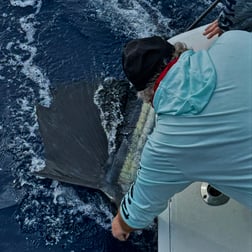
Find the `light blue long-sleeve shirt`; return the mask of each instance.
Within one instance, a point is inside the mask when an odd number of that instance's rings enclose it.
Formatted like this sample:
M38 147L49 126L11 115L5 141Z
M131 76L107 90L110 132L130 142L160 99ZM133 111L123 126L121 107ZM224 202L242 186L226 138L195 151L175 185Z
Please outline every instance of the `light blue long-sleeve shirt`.
M120 209L122 217L127 224L134 228L142 228L147 225L166 208L168 199L185 188L194 181L205 181L232 198L252 209L252 34L244 31L231 31L223 34L208 51L201 51L197 52L189 51L183 53L178 61L169 71L161 82L154 96L153 104L157 117L156 125L153 132L149 137L144 147L136 181L122 201Z

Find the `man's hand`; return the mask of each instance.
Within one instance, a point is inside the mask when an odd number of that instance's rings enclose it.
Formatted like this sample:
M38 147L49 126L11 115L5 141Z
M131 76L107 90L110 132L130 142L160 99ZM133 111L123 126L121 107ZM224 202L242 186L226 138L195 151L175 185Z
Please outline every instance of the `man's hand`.
M128 239L130 232L134 230L134 229L130 227L125 223L120 215L119 211L118 213L114 219L113 218L112 227L112 233L114 237L121 241L126 241Z
M215 20L215 21L211 23L211 24L207 26L203 34L205 37L206 35L208 39L209 39L216 35L220 36L223 32L219 27L218 24L218 20Z

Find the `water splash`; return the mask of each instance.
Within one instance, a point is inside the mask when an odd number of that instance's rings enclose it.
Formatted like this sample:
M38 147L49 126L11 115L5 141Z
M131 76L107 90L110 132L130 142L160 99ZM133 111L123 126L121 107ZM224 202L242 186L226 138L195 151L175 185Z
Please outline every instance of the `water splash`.
M122 34L132 38L139 37L145 37L153 35L164 34L168 36L172 34L172 30L168 27L171 19L164 16L161 12L159 4L155 5L150 1L144 0L131 0L127 1L123 0L120 1L116 0L109 1L103 0L90 0L89 5L95 10L96 14L100 20L107 22L111 29L116 33Z
M76 238L88 232L94 235L95 231L87 230L91 227L86 224L87 220L93 220L93 223L97 224L106 230L110 230L110 224L113 216L109 207L102 199L99 195L95 195L92 191L92 195L86 191L85 198L81 198L73 187L65 186L58 182L54 181L52 183L48 183L47 186L41 185L37 190L33 190L23 201L16 218L20 224L23 231L27 233L40 233L45 240L47 245L51 245L59 243L64 238L70 243L74 242Z
M122 124L124 119L123 115L121 111L121 95L119 95L120 90L115 86L110 85L117 80L110 78L106 78L103 84L100 84L94 95L94 102L100 110L100 114L102 125L106 134L108 141L108 153L110 154L114 152L116 148L116 138L118 130L118 127Z

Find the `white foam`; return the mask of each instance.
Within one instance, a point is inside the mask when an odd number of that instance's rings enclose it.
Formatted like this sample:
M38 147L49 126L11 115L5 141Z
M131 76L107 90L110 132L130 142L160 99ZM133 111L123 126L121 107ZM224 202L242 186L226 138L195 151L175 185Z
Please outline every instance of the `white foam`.
M41 102L40 103L44 106L49 107L51 103L50 91L49 86L50 86L50 82L46 75L44 74L42 69L40 67L33 64L33 59L36 54L36 48L34 47L29 46L25 44L22 44L20 48L25 49L31 53L29 59L24 62L22 62L23 67L21 71L26 77L30 79L34 82L38 84L40 88L39 91L40 98Z
M7 42L6 49L9 50L10 50L13 45L14 45L14 42L9 42L8 44Z
M36 32L36 28L35 27L37 23L36 18L36 14L38 14L41 8L42 4L42 0L9 0L13 6L23 7L32 6L36 9L34 13L30 14L19 19L20 25L25 34L25 42L21 43L17 39L16 43L19 48L29 53L30 57L25 61L23 63L21 55L13 54L14 58L13 57L8 60L8 64L14 66L18 65L22 66L21 72L28 78L34 82L39 85L39 94L40 104L46 107L49 107L51 103L51 99L49 87L50 85L50 81L47 77L43 70L38 66L34 64L33 60L37 53L37 49L34 44L35 40L34 36ZM7 44L6 49L10 50L15 43L12 41Z
M25 17L21 17L19 21L20 21L20 24L23 31L25 32L27 41L28 43L32 43L34 40L34 36L36 31L34 27L35 23L34 22L35 15L33 14L31 14Z
M103 89L104 91L104 87L101 83L96 91L94 97L94 102L97 106L100 112L101 123L106 134L106 135L108 142L108 154L111 154L116 148L116 139L117 129L119 125L123 122L124 118L120 110L120 103L119 99L114 98L110 103L110 111L103 111L101 107L102 107L103 103L102 99L103 99L99 94ZM108 82L113 81L113 78L104 78L104 83Z
M54 180L51 186L53 190L53 200L54 204L61 204L69 206L72 206L71 210L71 214L77 214L75 213L80 212L84 215L93 220L99 225L103 227L104 229L108 229L110 228L110 224L113 218L112 214L106 205L102 202L99 203L101 204L97 204L97 202L93 203L85 203L80 199L75 190L71 187L66 187L64 186L60 183ZM105 221L103 220L104 218L110 221Z
M14 6L22 7L35 6L39 3L38 2L37 0L10 0L11 5Z
M49 107L51 100L49 88L50 82L43 70L33 62L37 52L35 37L37 21L36 16L39 12L42 4L42 0L26 1L18 1L10 0L11 6L23 7L32 6L34 11L33 13L22 17L19 20L21 30L20 35L21 38L8 42L5 48L9 52L6 56L6 61L4 67L11 67L16 73L12 79L8 79L10 84L20 79L17 70L28 79L32 80L35 84L30 85L30 82L24 81L20 85L20 96L16 101L19 108L17 108L14 104L12 112L15 126L19 132L13 140L12 144L15 149L17 155L24 159L28 157L31 162L25 175L21 169L21 171L17 170L18 179L21 186L32 183L27 178L27 173L42 170L45 166L45 162L34 147L34 138L37 139L38 129L38 125L36 116L35 105L36 100L35 94L35 90L39 90L39 100L42 105ZM19 48L24 51L14 53L18 50L11 50ZM4 79L2 77L0 74L0 79ZM3 67L1 65L0 71ZM24 61L24 55L26 56ZM21 68L17 68L18 65Z
M20 98L17 100L21 107L22 111L30 111L31 110L31 106L30 105L27 97L23 97L25 98Z
M121 7L120 3L116 0L106 1L108 0L90 0L90 5L93 5L96 12L99 18L109 23L112 30L117 33L122 33L127 36L136 37L144 37L152 35L157 34L159 27L162 27L162 30L170 31L169 27L169 23L172 19L164 17L159 9L159 5L155 6L147 0L138 1L134 0L127 2L128 6L125 8Z

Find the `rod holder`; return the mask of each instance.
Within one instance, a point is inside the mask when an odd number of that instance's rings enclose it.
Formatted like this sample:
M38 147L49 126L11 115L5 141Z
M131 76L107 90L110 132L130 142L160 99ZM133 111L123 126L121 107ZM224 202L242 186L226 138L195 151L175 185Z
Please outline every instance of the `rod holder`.
M229 201L229 197L219 191L210 185L211 184L206 183L202 183L201 186L201 195L204 202L209 205L214 206L219 206L225 204Z

